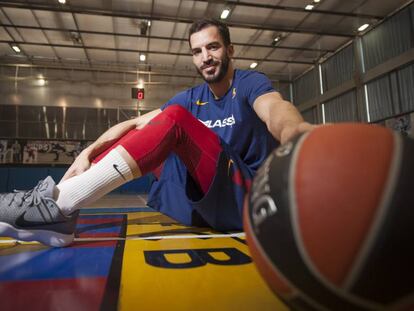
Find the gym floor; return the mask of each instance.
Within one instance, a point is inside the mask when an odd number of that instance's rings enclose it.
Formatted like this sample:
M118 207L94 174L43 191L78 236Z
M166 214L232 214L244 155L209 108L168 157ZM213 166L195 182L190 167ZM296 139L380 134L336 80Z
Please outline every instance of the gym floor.
M188 40L189 30L193 21L203 17L219 19L228 24L234 51L231 61L237 69L263 72L284 99L293 103L307 121L314 124L352 122L382 125L414 138L414 0L225 0L1 0L0 5L0 192L30 189L49 174L58 182L80 151L114 125L157 109L176 95L204 81L194 68L194 62ZM146 206L146 197L110 195L83 209L79 219L74 244L65 248L50 248L37 243L20 242L0 236L0 311L180 310L283 311L288 309L269 289L253 264L243 232L215 232L208 228L186 227ZM318 185L324 205L318 211L326 216L323 220L308 207L303 232L291 239L279 253L286 259L290 248L294 254L287 262L300 262L302 267L286 268L285 277L296 290L293 303L300 308L340 309L330 306L357 305L359 309L375 309L387 304L408 311L414 311L414 269L410 269L413 256L411 231L392 222L401 218L408 229L412 214L402 210L387 218L387 228L382 220L392 199L353 217L352 195L336 184L348 209L327 202L328 193L337 200L336 191L321 185L331 185L321 172L339 172L334 166L351 169L332 154L345 154L329 143L327 152L317 151L335 161L326 164L316 153L313 169L318 173L313 185ZM366 167L366 183L360 176L353 178L358 189L368 194L369 182L375 180L371 188L386 191L382 198L391 198L397 177L381 182ZM118 188L119 193L148 191L153 178L148 176ZM371 159L359 146L371 146L361 141L354 153L338 134L339 146L346 146L350 159ZM216 120L204 120L213 128L232 126L224 115ZM373 169L382 176L399 176L398 165L392 164L393 174ZM231 96L237 101L245 91L233 87ZM361 204L377 197L355 194ZM408 149L388 156L397 159L410 154ZM269 235L274 243L276 236L288 241L284 234ZM398 243L386 241L387 235L398 238ZM242 157L250 161L258 160L244 152ZM281 258L273 258L275 264L282 269ZM300 221L296 206L294 227ZM393 249L374 244L377 239ZM202 98L194 98L194 107L198 107ZM399 203L404 200L396 185ZM372 159L386 159L375 152ZM402 175L412 179L407 168Z
M275 310L289 310L272 293L261 278L253 264L242 232L219 233L207 228L187 227L145 206L145 197L113 195L103 198L90 207L83 209L78 222L75 242L68 248L49 248L37 243L22 243L6 238L0 238L0 292L1 310L89 310Z

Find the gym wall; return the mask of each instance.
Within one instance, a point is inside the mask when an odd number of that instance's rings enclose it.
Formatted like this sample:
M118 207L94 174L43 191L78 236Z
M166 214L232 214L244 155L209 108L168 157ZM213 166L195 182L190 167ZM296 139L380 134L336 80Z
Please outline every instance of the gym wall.
M302 112L307 121L316 123L353 121L383 123L389 119L414 112L414 3L407 7L393 15L364 35L358 36L351 42L297 79L293 83L293 102Z

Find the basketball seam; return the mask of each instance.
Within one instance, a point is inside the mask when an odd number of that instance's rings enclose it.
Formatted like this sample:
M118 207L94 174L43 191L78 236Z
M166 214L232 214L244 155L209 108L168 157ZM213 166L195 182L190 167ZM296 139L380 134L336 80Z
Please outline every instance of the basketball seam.
M282 271L278 269L275 265L269 258L267 254L262 247L261 244L256 237L255 234L249 234L249 238L251 239L255 246L258 250L263 255L262 258L266 263L267 265L277 272L279 278L280 277L286 283L293 292L293 293L288 296L294 297L298 296L299 292L303 298L309 303L317 309L320 310L321 306L315 301L311 299L311 298L304 294L295 286L288 280ZM248 229L247 231L254 233L254 231L253 227L251 223L251 214L247 217L249 218L247 222ZM329 311L328 309L325 310Z
M385 219L387 212L390 207L390 202L397 183L398 169L401 165L402 157L402 144L401 137L393 132L394 140L394 148L395 152L389 169L388 178L382 198L379 203L379 207L376 212L370 228L362 245L358 253L355 257L354 263L349 270L350 272L344 282L343 287L344 289L348 290L353 286L366 263L367 258L375 242L375 238L381 227Z
M297 202L294 187L296 179L296 166L299 155L300 148L303 144L306 137L312 133L308 133L299 140L292 156L292 160L289 173L290 186L288 187L289 191L289 198L291 209L291 223L293 230L293 235L296 242L297 248L302 257L303 260L310 273L324 285L328 289L335 293L340 297L358 305L360 307L364 307L371 310L375 310L382 306L373 302L360 298L332 285L319 271L313 263L302 241L298 218L298 213Z
M292 155L289 173L288 183L294 183L293 175L295 171L295 164L296 164L300 148L305 140L311 133L307 133L302 135L296 144ZM301 290L294 287L308 303L315 307L318 310L330 310L326 308L317 301L312 298ZM288 185L289 192L288 194L290 205L296 207L296 202L294 194L292 188ZM292 224L293 231L293 235L296 242L297 242L296 229L297 229L294 222ZM299 252L303 256L302 251L300 246L298 246ZM294 207L293 210L297 210ZM305 259L303 260L307 263Z

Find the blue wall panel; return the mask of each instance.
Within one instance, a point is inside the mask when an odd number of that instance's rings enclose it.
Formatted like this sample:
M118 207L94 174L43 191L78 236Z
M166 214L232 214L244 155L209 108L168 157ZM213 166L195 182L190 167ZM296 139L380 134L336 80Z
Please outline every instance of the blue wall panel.
M9 169L7 168L0 168L0 194L1 192L5 192L9 191L7 189L9 173Z
M59 182L65 173L67 169L68 168L62 167L50 167L52 168L48 168L48 172L47 175L52 177L55 181L56 183L60 183Z
M25 190L30 189L37 185L38 181L47 177L48 172L46 167L9 167L9 174L8 191L13 191L14 189L19 190Z

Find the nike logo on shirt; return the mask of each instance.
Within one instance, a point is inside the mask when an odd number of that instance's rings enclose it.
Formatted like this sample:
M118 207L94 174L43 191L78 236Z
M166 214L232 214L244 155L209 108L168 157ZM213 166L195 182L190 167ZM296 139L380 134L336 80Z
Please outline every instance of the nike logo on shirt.
M200 102L200 100L197 100L196 103L196 105L201 106L202 106L208 103L209 102Z

